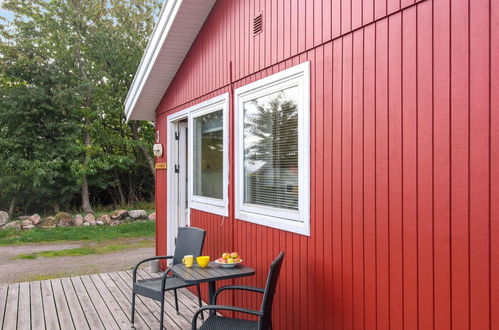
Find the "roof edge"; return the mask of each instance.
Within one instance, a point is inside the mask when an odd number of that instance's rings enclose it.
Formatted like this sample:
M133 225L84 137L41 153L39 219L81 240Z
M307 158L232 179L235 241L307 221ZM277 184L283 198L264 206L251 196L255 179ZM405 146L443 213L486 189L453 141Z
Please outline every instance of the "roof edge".
M158 21L154 28L133 80L124 103L126 120L129 121L142 89L155 63L164 42L168 35L179 10L182 4L183 0L167 0L164 5L160 13Z

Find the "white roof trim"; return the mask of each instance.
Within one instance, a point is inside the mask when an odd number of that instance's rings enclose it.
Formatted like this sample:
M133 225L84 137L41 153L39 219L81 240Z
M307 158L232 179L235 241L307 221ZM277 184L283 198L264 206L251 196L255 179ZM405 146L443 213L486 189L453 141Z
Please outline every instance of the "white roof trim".
M166 0L135 75L125 101L125 113L127 120L140 120L155 121L155 111L164 94L169 86L211 10L216 0Z

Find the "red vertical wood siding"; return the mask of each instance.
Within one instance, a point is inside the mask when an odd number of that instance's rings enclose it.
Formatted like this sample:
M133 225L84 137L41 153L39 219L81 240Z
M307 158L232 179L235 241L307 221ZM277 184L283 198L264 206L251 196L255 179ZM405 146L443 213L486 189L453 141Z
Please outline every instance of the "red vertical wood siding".
M499 112L491 109L499 109L499 62L490 60L490 70L489 77L490 81L489 92L490 101L489 108L489 144L489 173L490 177L489 192L489 221L488 225L489 235L489 251L488 251L490 266L489 280L490 290L489 298L490 302L489 308L490 314L490 328L499 327L499 321L499 281L499 241L499 209L499 185L494 183L499 182ZM492 1L489 23L491 27L490 32L490 59L498 58L499 54L499 22L499 3Z
M190 224L207 229L205 253L214 256L226 250L238 250L249 266L256 268L256 276L234 281L241 284L263 286L269 264L279 251L285 251L286 255L274 308L274 328L282 329L499 329L499 60L499 4L492 0L219 0L214 7L157 110L157 126L161 131L162 143L166 145L166 116L172 113L305 61L311 62L311 236L307 237L234 219L234 104L230 105L230 155L229 218L192 210ZM164 254L166 249L166 172L158 171L156 192L158 221L157 254ZM258 309L260 298L256 294L223 295L222 302ZM263 32L253 37L251 20L261 12L263 16Z

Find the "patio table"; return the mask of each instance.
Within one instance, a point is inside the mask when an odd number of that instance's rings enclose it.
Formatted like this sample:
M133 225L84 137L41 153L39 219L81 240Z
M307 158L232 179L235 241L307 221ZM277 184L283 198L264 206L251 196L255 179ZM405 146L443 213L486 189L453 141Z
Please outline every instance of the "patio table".
M205 269L196 264L189 268L186 267L182 264L173 265L170 269L177 277L181 278L186 282L195 284L199 283L208 282L209 305L210 304L216 289L216 281L221 280L232 279L242 277L250 276L255 274L255 270L249 267L239 264L233 268L224 268L211 261Z

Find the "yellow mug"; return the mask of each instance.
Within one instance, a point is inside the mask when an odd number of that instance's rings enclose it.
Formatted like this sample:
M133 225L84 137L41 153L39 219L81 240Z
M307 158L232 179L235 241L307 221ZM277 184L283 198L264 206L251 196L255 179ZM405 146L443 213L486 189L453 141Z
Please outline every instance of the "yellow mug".
M194 259L193 255L186 255L182 260L182 262L185 266L189 268L193 266Z
M209 264L210 258L209 256L200 256L196 258L197 264L202 268L204 268Z

